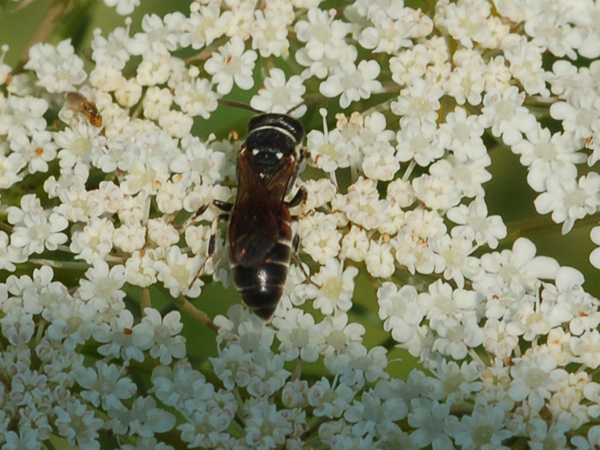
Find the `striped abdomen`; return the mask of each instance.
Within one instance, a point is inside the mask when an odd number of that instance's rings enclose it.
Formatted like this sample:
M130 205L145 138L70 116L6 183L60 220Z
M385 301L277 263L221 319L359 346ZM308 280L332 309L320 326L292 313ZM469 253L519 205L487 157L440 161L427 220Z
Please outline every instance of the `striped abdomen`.
M234 283L239 292L242 299L257 316L266 321L273 315L282 296L288 273L292 250L292 236L291 221L287 207L283 206L286 210L281 221L278 239L264 260L258 264L248 267L241 264L232 259L231 264Z

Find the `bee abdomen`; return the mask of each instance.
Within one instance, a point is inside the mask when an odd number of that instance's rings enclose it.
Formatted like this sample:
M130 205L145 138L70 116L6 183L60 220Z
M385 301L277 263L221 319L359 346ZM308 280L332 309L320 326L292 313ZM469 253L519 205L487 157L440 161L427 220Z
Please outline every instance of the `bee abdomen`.
M265 321L269 319L273 314L281 298L288 273L291 254L291 248L286 240L280 240L261 264L255 267L245 267L238 264L233 265L233 279L242 299L255 314Z

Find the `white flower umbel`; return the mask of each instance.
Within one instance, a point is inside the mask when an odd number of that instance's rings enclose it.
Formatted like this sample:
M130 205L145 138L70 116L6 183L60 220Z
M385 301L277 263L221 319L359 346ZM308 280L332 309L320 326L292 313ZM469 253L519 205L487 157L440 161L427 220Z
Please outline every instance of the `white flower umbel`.
M584 288L585 258L569 255L570 268L543 254L529 238L543 236L554 242L557 222L565 234L593 223L600 210L600 6L592 1L437 0L420 8L402 0L323 3L314 0L196 1L161 15L140 0L105 0L119 15L137 13L101 30L91 30L91 21L57 1L30 37L24 24L13 49L34 41L22 57L4 45L0 48L0 426L0 448L159 449L420 449L597 448L600 444L600 300ZM246 277L247 266L229 266L230 239L276 250L260 262L258 276L283 289L271 321L264 322L242 304L231 280ZM265 115L247 140L247 124L254 112L233 110L236 100ZM298 131L283 115L289 113L300 121L306 137L287 155ZM302 186L307 200L290 208L291 240L286 235L289 202ZM264 217L248 218L258 203L265 202ZM242 232L226 233L229 214ZM600 269L600 248L588 257L593 266ZM590 240L600 246L600 227L591 229ZM250 207L228 205L238 197ZM2 6L7 15L20 6ZM568 250L586 246L578 240Z

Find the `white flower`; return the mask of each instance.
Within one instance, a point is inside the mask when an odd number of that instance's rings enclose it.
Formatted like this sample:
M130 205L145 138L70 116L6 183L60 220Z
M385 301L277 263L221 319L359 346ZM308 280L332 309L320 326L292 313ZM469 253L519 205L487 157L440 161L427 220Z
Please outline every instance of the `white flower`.
M17 267L13 264L23 262L27 259L27 256L16 247L9 244L9 236L4 232L0 230L0 269L9 271L13 273Z
M576 435L571 439L571 443L575 446L577 450L591 450L600 445L600 426L594 424L588 431L587 435L587 439L583 436Z
M66 168L73 167L79 164L88 166L91 163L92 157L95 153L101 151L102 141L95 137L90 135L88 126L80 123L73 128L69 127L54 134L54 139L59 148L58 157L60 161L61 167Z
M356 67L354 63L347 63L339 66L335 66L332 73L327 80L320 85L319 89L321 93L327 97L336 97L341 94L339 103L342 108L346 108L353 102L362 99L368 99L372 93L382 90L382 83L376 80L380 72L380 65L374 60L369 61L361 61Z
M401 51L395 56L391 57L389 62L392 80L400 86L412 85L414 81L421 78L425 75L427 67L432 61L433 56L430 48L423 44L417 44L412 48Z
M61 436L65 437L69 445L73 447L78 446L83 449L99 449L98 439L99 435L98 431L103 425L103 420L95 416L94 412L88 408L86 404L74 397L70 397L59 406L54 407L53 412L56 416L56 426Z
M594 214L600 205L600 175L595 172L591 172L587 176L583 176L577 181L573 179L562 179L557 175L551 175L546 182L546 187L547 191L542 193L536 198L534 203L537 211L542 214L546 214L552 211L552 220L556 223L563 223L562 234L568 233L572 228L576 220L584 217L589 214Z
M396 422L405 418L408 412L408 408L403 399L399 398L391 398L383 399L379 397L376 391L363 392L359 402L356 398L353 403L344 413L344 417L348 422L353 423L352 431L354 435L358 436L379 434L383 435L394 429L400 429Z
M116 7L117 13L121 15L126 16L132 13L136 7L140 5L140 0L104 0L105 4L110 7Z
M554 119L562 121L563 130L575 139L579 144L579 140L584 140L592 136L595 126L600 118L599 98L597 94L590 95L588 92L582 92L578 95L573 95L568 102L558 101L551 105L550 110L550 116Z
M322 264L330 258L336 257L339 252L340 248L341 233L337 229L337 224L334 218L320 213L315 214L304 218L299 222L298 233L301 238L302 250L309 255L316 261Z
M131 379L124 377L124 371L114 364L107 364L99 360L95 365L95 367L81 368L77 371L77 383L84 389L81 394L82 397L96 407L102 406L105 411L112 409L120 409L124 407L121 400L130 398L136 394L137 388Z
M391 252L392 248L391 244L387 243L381 243L371 240L369 249L365 257L366 269L372 276L382 278L388 278L392 276L395 271L394 257Z
M350 230L342 239L341 257L358 262L364 260L369 247L369 240L365 230L353 225Z
M289 414L284 415L282 411L278 411L275 405L264 399L258 399L249 405L246 414L245 431L246 433L244 441L246 446L258 448L275 448L285 444L287 439L293 433L293 429Z
M395 154L395 148L391 145L381 144L377 144L373 146L365 146L363 150L365 154L362 164L363 171L366 176L374 180L391 181L400 168L400 164Z
M108 263L101 259L96 259L90 268L86 271L85 275L87 279L81 279L79 288L77 291L80 297L86 301L101 301L101 305L112 310L117 313L125 307L123 300L126 294L121 289L125 282L125 267L122 265L115 265L109 269Z
M405 162L414 159L417 164L423 167L427 166L444 155L444 149L441 142L437 139L436 134L437 128L435 124L426 120L422 121L412 117L404 117L400 122L400 129L397 134L396 138L397 142L397 156L400 161Z
M279 350L284 356L287 361L292 361L299 358L304 361L309 362L315 362L319 357L318 348L321 344L323 338L319 330L319 326L315 324L313 316L305 313L298 309L293 309L286 313L284 317L275 316L273 320L273 325L278 329L277 333L277 337L280 342Z
M463 49L459 49L454 53L453 58L456 65L443 86L444 90L451 96L454 97L459 105L463 105L467 102L472 105L480 105L482 98L482 93L485 87L483 75L486 67L482 57L479 53L473 50Z
M110 325L105 324L94 331L93 337L97 341L102 344L98 349L99 353L105 356L109 355L115 358L121 358L125 361L133 359L139 362L144 362L144 354L141 349L134 345L133 342L135 332L132 313L125 308L118 316L114 317L110 320Z
M212 112L216 110L217 106L217 94L212 91L212 85L209 80L201 78L194 78L188 82L184 81L176 85L174 100L176 104L180 106L183 112L192 116L200 116L205 119L209 118Z
M443 355L448 356L455 360L461 360L466 358L469 349L481 345L485 336L485 332L477 325L475 314L464 314L459 320L452 318L444 322L438 323L435 329L436 335L432 346L432 350L439 352Z
M127 47L127 43L129 39L129 28L117 27L109 34L108 38L104 38L101 33L100 29L94 30L94 37L91 43L92 51L93 49L92 58L97 64L106 64L118 70L122 70L130 57Z
M134 332L133 344L143 350L149 350L150 356L159 360L161 364L166 365L170 364L173 358L180 358L184 357L186 353L185 346L185 338L177 335L182 331L183 325L180 321L181 316L178 311L173 311L167 314L162 318L157 310L150 308L145 308L143 317L141 323L134 327Z
M411 435L411 443L418 448L421 448L431 444L435 448L441 450L451 450L453 446L450 436L453 436L456 431L458 423L458 419L454 416L450 414L450 405L437 403L439 402L419 398L411 401L411 411L408 415L408 422L410 426L417 429Z
M306 294L310 297L316 297L313 303L313 307L320 310L324 315L337 314L340 312L346 312L352 307L352 298L354 290L354 279L358 274L358 269L355 267L348 267L344 270L342 263L336 259L330 258L325 261L325 265L321 267L320 271L312 277L312 281L318 286L311 284L306 287Z
M48 162L56 158L56 144L51 142L51 134L48 132L42 132L34 131L31 138L31 143L27 135L16 135L10 142L10 146L13 151L23 155L23 160L28 162L28 169L30 173L34 173L38 171L43 172L48 172Z
M399 290L392 282L385 282L378 290L377 295L379 306L379 318L384 321L384 329L391 332L393 338L396 342L405 343L412 339L416 329L420 324L425 314L417 299L417 290L412 286L404 286Z
M596 248L591 253L589 259L591 264L595 267L600 269L600 249ZM600 246L600 227L593 227L590 233L590 238L593 243Z
M127 44L127 48L132 55L144 55L144 59L152 59L159 55L170 55L170 51L173 51L177 49L181 33L181 25L186 17L181 12L176 12L165 15L164 19L155 14L145 14L142 20L142 26L143 32L136 33L134 37L130 38Z
M292 108L301 104L303 100L302 97L306 90L301 77L296 75L292 76L286 83L285 73L280 69L274 68L269 71L269 76L264 81L265 88L260 90L258 94L251 99L250 105L259 111L285 114ZM302 116L307 107L303 106L293 111L293 116Z
M471 240L475 240L478 246L489 245L490 248L495 249L498 245L498 240L506 237L507 233L507 229L500 216L497 215L488 217L488 210L483 197L478 197L468 205L460 205L448 211L446 215L453 222L461 225L453 228L451 233L453 237L459 237L463 236Z
M492 176L485 168L491 165L491 159L486 153L479 158L462 160L450 155L443 159L437 161L430 166L429 172L433 175L442 179L447 178L452 180L456 188L461 190L464 196L470 198L484 195L483 184L490 180Z
M373 26L364 28L359 35L358 39L361 46L367 49L372 49L374 53L385 52L389 54L395 54L401 47L409 47L413 44L409 38L414 24L407 20L394 20L383 14L373 16Z
M376 188L376 180L361 177L348 188L348 194L344 196L339 195L334 198L333 202L333 206L344 212L350 221L368 230L378 229L391 219L386 215L386 211L389 206L390 200L386 199L379 199L379 193Z
M143 248L146 242L146 228L140 224L134 225L123 224L114 231L112 240L115 247L116 247L127 253L132 253Z
M137 68L136 80L140 86L153 86L162 84L167 82L171 73L171 68L175 65L170 56L160 53L146 53L144 58Z
M21 170L28 164L21 154L16 153L12 153L8 156L0 156L0 188L6 189L18 182L21 181L22 177Z
M156 433L164 433L169 431L176 425L176 419L174 415L158 407L156 400L152 397L137 397L132 406L131 413L132 419L124 423L129 425L129 433L145 437L151 437Z
M242 89L247 90L253 87L254 83L252 76L252 72L258 55L252 50L245 51L244 42L238 36L234 36L228 43L220 47L218 53L213 53L213 55L205 64L204 68L208 73L213 75L212 82L217 85L217 92L222 95L228 94L232 89L234 83Z
M477 405L471 414L463 416L458 430L455 435L456 444L460 445L463 450L475 450L483 448L503 448L502 442L513 436L512 432L506 428L506 414L502 407L498 405Z
M189 17L185 18L182 24L183 31L180 41L182 47L186 47L190 46L194 49L199 49L209 45L216 39L222 36L226 30L226 25L231 16L231 11L226 11L222 13L219 4L213 3L206 5L202 5L195 3Z
M349 402L354 398L354 391L349 387L343 384L339 384L333 387L327 378L323 378L315 383L308 389L307 398L309 404L315 408L315 416L320 417L336 418L341 416L345 410L349 407Z
M526 133L532 130L536 123L536 119L525 107L521 106L525 98L524 93L520 92L516 86L511 86L503 92L496 91L488 92L483 99L482 115L480 117L480 124L486 128L490 128L493 135L497 137L502 136L502 139L505 144L511 146L518 143L522 138L522 133Z
M513 358L514 365L510 368L512 379L508 392L509 396L515 401L522 401L526 399L534 411L538 411L543 407L545 399L548 399L553 391L557 390L560 386L560 382L567 377L567 372L557 367L557 362L552 356L540 352L538 355L526 355L521 358Z
M195 297L199 295L200 288L203 284L202 280L197 279L187 293L189 285L198 272L200 265L197 258L191 258L186 254L182 253L179 247L172 246L166 250L164 258L155 262L153 267L156 271L158 279L163 282L165 286L173 297L177 297L183 292L190 296Z
M193 118L186 114L180 111L169 110L160 115L158 121L160 126L172 136L176 138L181 138L189 135L193 125Z
M304 50L309 58L315 61L319 60L325 56L333 59L342 47L346 46L344 39L350 28L348 24L339 20L334 20L335 14L335 10L324 11L317 8L311 8L307 14L308 21L298 21L295 26L295 31L298 38L301 42L305 42Z
M76 86L84 82L87 76L83 66L83 60L76 55L70 39L61 42L55 47L49 44L38 43L31 47L29 51L29 59L24 68L35 70L38 80L36 85L46 88L50 93L76 91Z
M358 150L345 139L340 130L335 129L330 132L324 123L324 133L317 130L311 130L307 136L307 147L316 166L326 172L332 173L340 167L348 167L355 160L358 155ZM327 114L323 114L324 120Z
M142 87L135 78L131 78L121 85L115 90L115 98L119 104L124 107L131 107L137 104L141 98L142 94Z
M586 159L585 155L579 151L580 149L567 134L559 133L551 134L550 130L537 125L526 134L526 138L513 146L513 152L521 155L520 160L521 164L529 167L528 183L536 192L543 192L546 188L546 183L549 177L554 174L563 179L575 178L577 170L575 165L583 163Z
M441 88L433 86L423 79L415 79L408 87L402 90L400 95L397 100L391 103L391 110L394 114L406 117L411 117L422 122L426 122L435 123L438 116L437 112L440 108L440 104L439 100L442 96L444 92Z
M600 30L597 23L594 19L597 16L599 7L597 3L589 4L585 2L578 2L573 4L573 8L569 10L567 17L569 21L579 26L583 37L583 41L578 49L579 54L586 58L594 59L600 56L600 49L598 45L600 42Z
M272 55L279 57L289 55L288 27L290 23L290 15L276 6L270 7L271 3L263 10L256 10L254 23L250 31L252 38L252 47L259 50L260 55L264 58ZM282 2L280 6L286 3Z
M113 244L112 240L114 231L114 224L106 218L98 218L94 217L79 231L73 233L70 249L75 255L75 259L82 259L91 265L98 258L102 259L112 250Z
M26 135L31 135L36 131L44 131L47 124L43 116L48 109L49 105L46 100L39 98L27 98L11 95L3 106L0 112L0 135L6 135L10 141L13 137L23 134Z
M67 240L67 236L60 232L67 228L68 222L63 216L48 210L44 210L39 199L34 194L29 194L21 197L21 208L13 207L7 207L8 218L8 222L15 226L11 235L11 245L25 255L29 255L33 253L42 253L45 248L49 250L56 250L59 245L64 244Z
M542 65L542 55L546 48L538 46L528 41L523 36L520 41L514 45L506 46L504 54L509 63L509 68L515 79L519 81L527 94L532 95L538 94L547 97L551 94L546 87L546 75Z
M515 241L512 249L483 255L481 259L481 267L487 274L482 273L482 277L475 281L474 288L482 287L489 283L500 286L506 285L515 292L521 294L527 291L531 292L539 286L539 279L554 279L559 268L558 263L552 258L541 256L536 256L536 247L532 242L524 238L520 238Z
M461 199L461 194L457 187L450 178L446 176L441 178L433 175L424 175L417 178L413 179L412 185L414 190L415 197L422 202L429 208L435 210L446 210L458 204Z
M350 25L342 20L334 20L335 10L324 11L314 7L309 9L307 15L308 21L301 20L296 23L294 28L298 39L305 44L295 54L296 59L301 65L310 67L309 72L322 79L327 76L332 68L343 62L354 62L357 54L356 48L347 44L344 37L350 32Z

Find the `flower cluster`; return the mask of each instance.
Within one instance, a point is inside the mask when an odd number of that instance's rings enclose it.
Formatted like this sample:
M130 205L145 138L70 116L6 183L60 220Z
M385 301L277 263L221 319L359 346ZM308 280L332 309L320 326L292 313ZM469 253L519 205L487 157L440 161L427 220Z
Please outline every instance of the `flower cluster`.
M124 450L155 448L287 449L505 449L510 447L594 449L600 447L600 332L600 301L585 291L583 274L542 255L528 238L509 239L504 218L489 213L485 185L491 178L490 145L510 149L527 169L527 184L538 194L533 206L569 233L579 220L600 212L600 175L594 169L600 155L600 3L592 1L437 0L428 11L398 1L357 0L337 9L324 10L318 0L226 1L197 0L184 12L144 15L137 33L131 19L107 34L98 30L92 35L89 67L71 41L33 44L23 65L14 68L5 63L7 45L0 56L0 449L40 448L58 435L71 447L98 450L104 441ZM250 106L256 110L308 117L305 112L319 112L323 121L307 130L305 170L290 195L301 186L308 194L295 223L302 267L291 265L282 298L271 322L264 323L239 303L211 319L187 299L209 302L206 283L230 284L224 239L217 233L220 211L212 201L228 202L235 193L237 152L242 142L236 131L224 140L204 126L218 108L218 101L236 90L251 91ZM187 315L216 332L214 341L201 343L216 355L202 362L188 356L181 313L163 307L153 294L160 289ZM416 363L407 377L399 378L393 346ZM130 14L140 0L104 0L121 14ZM355 288L362 279L375 286L370 297ZM328 102L335 115L310 100L317 96ZM590 238L600 246L600 227L595 227ZM600 269L600 249L589 260Z

